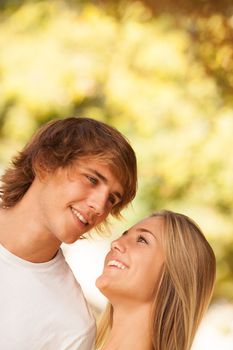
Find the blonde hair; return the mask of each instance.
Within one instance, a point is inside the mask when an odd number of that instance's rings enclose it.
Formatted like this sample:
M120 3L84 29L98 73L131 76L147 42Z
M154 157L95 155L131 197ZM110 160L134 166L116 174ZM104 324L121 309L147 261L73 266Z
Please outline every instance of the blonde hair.
M198 226L195 222L185 215L165 210L153 214L149 217L160 217L163 219L162 248L165 254L165 261L159 285L156 291L152 311L152 321L151 326L152 338L152 342L154 350L189 350L191 346L196 332L202 318L210 302L212 295L215 281L216 265L215 256L211 247ZM110 330L112 325L113 313L113 308L110 303L104 313L99 324L98 328L96 344L97 348L103 345Z

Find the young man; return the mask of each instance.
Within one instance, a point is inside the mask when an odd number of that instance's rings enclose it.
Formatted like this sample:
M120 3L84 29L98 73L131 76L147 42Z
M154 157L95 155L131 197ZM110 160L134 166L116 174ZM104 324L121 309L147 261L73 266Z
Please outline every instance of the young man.
M0 189L1 206L0 211L0 273L1 277L0 320L0 350L89 350L93 347L95 332L95 323L89 312L79 284L75 279L60 250L61 243L72 243L94 227L100 228L109 214L117 216L120 212L135 196L137 179L136 160L134 151L124 137L115 129L101 122L86 118L69 118L50 122L41 128L26 146L13 160L11 165L2 177L2 183Z

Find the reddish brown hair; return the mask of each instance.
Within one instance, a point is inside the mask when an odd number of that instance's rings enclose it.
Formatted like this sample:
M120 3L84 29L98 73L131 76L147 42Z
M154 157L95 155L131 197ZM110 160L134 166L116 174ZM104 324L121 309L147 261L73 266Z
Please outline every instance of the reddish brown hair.
M114 174L120 182L124 190L122 201L112 209L112 214L117 216L123 208L135 197L137 184L137 169L135 153L126 138L115 128L104 123L90 118L73 117L59 120L54 120L46 124L39 129L21 152L18 153L13 159L10 167L6 170L1 179L0 195L2 207L13 207L24 195L32 183L36 175L41 171L54 171L58 168L71 166L78 158L88 156L96 158L109 165Z

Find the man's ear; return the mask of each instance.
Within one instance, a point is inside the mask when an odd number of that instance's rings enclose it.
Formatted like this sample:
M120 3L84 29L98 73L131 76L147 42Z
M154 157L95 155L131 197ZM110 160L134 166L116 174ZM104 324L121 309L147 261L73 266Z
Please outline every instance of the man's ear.
M36 177L41 181L45 181L48 176L51 173L51 169L48 169L48 168L45 163L41 162L42 161L38 161L33 164L33 168L35 176Z

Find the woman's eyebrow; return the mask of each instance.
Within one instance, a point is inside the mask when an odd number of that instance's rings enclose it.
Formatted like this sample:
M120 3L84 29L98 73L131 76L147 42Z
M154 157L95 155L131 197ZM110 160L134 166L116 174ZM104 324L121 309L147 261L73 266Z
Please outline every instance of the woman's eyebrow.
M138 232L143 233L148 233L152 235L155 239L157 239L154 233L147 229L143 228L139 228L135 230Z

